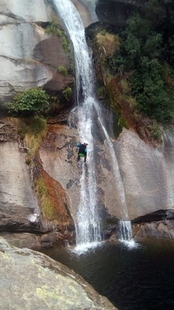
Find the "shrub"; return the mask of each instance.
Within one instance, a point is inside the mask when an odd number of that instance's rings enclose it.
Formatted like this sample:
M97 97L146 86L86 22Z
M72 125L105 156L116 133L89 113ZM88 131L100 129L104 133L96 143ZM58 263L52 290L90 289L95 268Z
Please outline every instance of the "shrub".
M29 117L25 118L19 118L15 121L17 121L17 133L20 139L24 146L25 146L29 149L28 150L26 158L26 163L29 165L31 162L32 157L35 155L38 150L43 138L46 136L47 132L47 122L44 118L37 115Z
M127 27L120 33L121 41L120 49L116 51L113 57L107 58L107 66L112 70L111 72L115 75L119 73L123 76L127 76L127 80L132 94L138 105L139 110L145 115L162 123L169 123L174 117L174 107L173 103L174 93L174 72L173 67L169 65L173 62L173 51L171 54L171 48L173 45L173 38L171 35L171 27L173 24L169 26L169 16L173 17L173 6L171 5L172 1L166 1L149 0L144 7L143 12L141 10L130 18L127 23ZM166 66L170 66L170 70L166 71ZM156 18L160 13L161 19ZM156 9L156 8L158 8L158 14Z
M57 114L60 110L62 106L59 99L58 100L57 96L50 96L50 104L49 115L53 115Z
M62 93L66 100L69 101L72 94L72 89L69 87L68 87L64 89Z
M63 75L67 75L67 69L63 66L59 66L58 68L58 72L62 74Z
M60 36L61 38L62 33L63 32L59 29L57 24L56 21L53 20L47 27L45 30L45 31L47 34L51 34L56 36Z
M49 98L45 91L38 88L33 88L20 93L18 93L14 96L13 103L10 103L9 106L9 110L10 112L14 112L16 114L20 114L24 116L37 114L35 113L40 112L41 112L45 110L49 105L48 98L49 100Z
M147 115L148 117L153 118L162 123L170 122L174 115L173 98L173 90L169 91L168 85L166 85L164 78L163 69L161 65L157 62L151 61L148 67L142 67L133 74L131 79L132 93L135 97L139 104L139 109Z
M113 55L118 48L119 50L120 42L119 37L116 35L106 32L100 31L96 36L96 41L98 45L99 46L103 49L105 56L113 56Z

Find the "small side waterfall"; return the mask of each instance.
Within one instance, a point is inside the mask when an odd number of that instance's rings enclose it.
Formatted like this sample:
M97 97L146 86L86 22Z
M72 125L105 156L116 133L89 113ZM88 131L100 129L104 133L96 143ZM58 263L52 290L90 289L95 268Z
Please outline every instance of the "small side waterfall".
M120 238L121 241L131 241L132 239L132 234L131 221L124 221L120 220L119 222Z
M88 143L89 147L88 157L89 157L88 164L82 166L82 171L80 179L80 203L78 207L78 210L76 226L76 244L79 245L87 244L101 241L101 231L99 214L97 208L97 188L95 170L96 172L94 156L94 144L92 132L93 126L96 120L96 115L97 115L99 123L103 131L107 143L109 147L110 155L115 178L115 182L118 188L120 203L123 208L123 212L127 213L127 208L123 185L122 183L118 164L113 145L104 126L102 114L101 110L95 97L93 86L94 82L92 66L92 62L86 41L83 23L78 12L70 0L53 0L57 12L65 26L73 44L75 57L76 67L77 110L78 124L77 123L80 141Z
M99 117L99 121L104 133L107 142L113 169L113 172L115 180L115 184L117 184L118 192L119 196L120 204L122 208L122 213L124 217L125 221L121 220L119 222L119 240L122 241L132 241L132 232L131 221L128 220L128 211L125 194L123 183L121 178L120 171L116 155L113 146L113 144L110 139L105 127L103 126L102 115L99 106L95 106L98 112Z

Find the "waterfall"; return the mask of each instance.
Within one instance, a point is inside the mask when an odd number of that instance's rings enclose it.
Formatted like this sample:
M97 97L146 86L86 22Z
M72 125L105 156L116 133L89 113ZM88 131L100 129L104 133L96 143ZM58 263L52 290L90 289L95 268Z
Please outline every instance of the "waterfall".
M82 171L80 179L80 202L78 208L77 218L75 223L76 229L76 245L82 245L101 241L101 231L99 214L97 208L97 190L94 154L94 141L92 133L93 123L95 123L97 114L99 124L103 131L109 150L116 183L120 197L120 205L123 206L123 212L127 217L127 209L123 186L120 175L119 168L113 145L104 126L102 114L101 110L95 97L93 86L94 84L94 80L92 66L92 62L85 37L85 32L82 20L78 12L70 0L53 0L57 14L58 14L63 22L73 44L75 57L76 71L76 84L77 114L78 120L77 124L79 137L81 142L87 142L89 146L88 158L89 158L87 165L82 165Z
M120 220L119 222L120 234L120 240L123 241L130 241L132 240L132 236L131 221L124 221Z
M95 172L94 149L92 131L94 108L95 100L93 86L93 78L92 63L85 37L85 33L83 23L78 12L70 0L54 0L54 4L56 5L57 12L65 26L73 44L75 57L76 69L77 108L78 120L78 131L81 142L87 142L89 146L88 159L90 164L82 165L82 173L80 179L80 202L78 207L77 220L75 224L76 226L76 244L78 245L87 244L93 242L97 242L101 241L100 220L97 208L97 203L96 198L97 188Z
M120 171L116 155L113 146L113 144L110 139L105 127L104 127L102 118L102 114L99 106L97 104L96 109L98 113L98 117L100 124L102 128L108 145L108 149L110 154L110 159L112 164L114 177L115 179L115 184L117 184L119 198L121 209L122 207L122 213L124 217L125 221L121 220L119 222L119 240L122 241L127 241L132 243L133 239L132 236L132 232L131 221L128 220L128 211L123 183L121 177Z

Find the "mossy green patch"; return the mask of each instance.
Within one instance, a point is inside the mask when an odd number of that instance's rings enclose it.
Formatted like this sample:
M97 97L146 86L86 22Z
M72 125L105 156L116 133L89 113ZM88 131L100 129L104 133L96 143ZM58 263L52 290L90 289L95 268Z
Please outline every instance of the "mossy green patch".
M45 286L41 286L43 287L36 288L36 295L41 299L45 299L49 298L54 299L58 301L59 300L63 298L56 292L54 290L52 291L49 290L49 287Z
M49 192L47 186L43 177L41 175L36 182L37 190L39 195L41 208L43 214L46 219L50 220L54 220L57 218L57 214L54 206L49 195Z

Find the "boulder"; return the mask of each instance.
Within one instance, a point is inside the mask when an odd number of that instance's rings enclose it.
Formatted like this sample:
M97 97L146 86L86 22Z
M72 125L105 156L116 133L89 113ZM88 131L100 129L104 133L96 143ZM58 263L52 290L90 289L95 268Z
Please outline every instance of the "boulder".
M27 249L20 249L10 246L4 239L0 237L0 284L1 290L0 294L1 298L1 309L31 309L36 310L40 309L45 310L50 309L54 310L61 309L67 310L74 309L87 309L106 310L116 309L106 298L98 294L90 285L74 272L62 264L57 262L43 254Z
M135 239L142 238L162 238L173 239L174 237L174 220L163 220L165 221L160 221L148 223L137 224L133 225L133 235Z
M7 240L10 244L19 248L27 248L39 251L46 248L51 248L60 246L70 244L71 235L69 231L66 231L63 233L56 231L45 234L44 233L40 233L34 232L36 233L20 232L9 232L5 231L0 233L0 236ZM23 227L24 231L25 227Z

